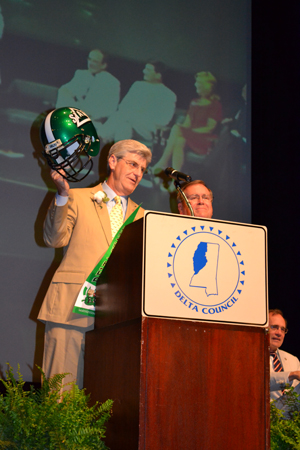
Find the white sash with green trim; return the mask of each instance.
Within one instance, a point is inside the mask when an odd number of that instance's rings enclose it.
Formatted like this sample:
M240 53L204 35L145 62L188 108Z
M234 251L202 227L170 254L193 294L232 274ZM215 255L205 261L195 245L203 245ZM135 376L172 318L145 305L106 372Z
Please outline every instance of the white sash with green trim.
M113 239L109 247L101 259L90 274L87 279L84 283L79 293L73 308L73 313L75 313L95 317L95 299L94 295L96 290L96 285L99 278L113 250L123 231L125 226L133 222L139 209L141 205L139 205L137 209L132 213L119 229Z

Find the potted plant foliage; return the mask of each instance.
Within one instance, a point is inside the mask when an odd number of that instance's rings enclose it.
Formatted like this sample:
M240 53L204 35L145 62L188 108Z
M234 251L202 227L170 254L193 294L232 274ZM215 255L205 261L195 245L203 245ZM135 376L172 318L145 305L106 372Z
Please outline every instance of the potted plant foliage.
M284 410L276 408L276 402L271 402L270 409L271 440L271 450L300 450L300 399L293 387L286 390L284 397L285 408Z
M41 368L42 384L40 389L35 389L32 385L29 391L24 390L24 383L19 367L17 380L12 369L9 365L6 374L6 380L1 379L6 389L6 393L0 396L0 449L35 450L46 450L67 449L73 450L108 449L104 442L106 428L105 424L110 417L113 403L111 399L102 404L97 403L91 407L88 405L89 397L84 390L80 390L74 382L64 385L63 380L67 374L57 374L47 380Z

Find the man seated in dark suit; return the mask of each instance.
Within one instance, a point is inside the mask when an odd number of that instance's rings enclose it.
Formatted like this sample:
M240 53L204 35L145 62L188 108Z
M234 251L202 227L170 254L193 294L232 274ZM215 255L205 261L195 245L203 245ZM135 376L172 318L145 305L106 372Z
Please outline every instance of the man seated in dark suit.
M300 363L298 358L280 349L284 341L285 335L287 332L287 323L280 309L270 309L269 314L270 360L270 400L276 400L276 406L281 409L285 409L284 390L287 384L290 386L294 386L297 392L300 393Z
M202 180L195 180L191 182L185 183L180 187L185 194L193 210L195 217L211 218L213 214L213 208L212 204L213 200L213 195L212 191L208 188ZM179 192L177 196L178 210L181 215L192 215L186 203L182 197L182 196Z
M85 344L85 333L93 328L94 317L74 313L73 308L78 295L83 284L89 275L106 252L114 236L112 213L115 205L121 205L122 212L119 208L119 219L123 221L129 217L138 206L129 197L138 185L151 159L151 152L145 145L133 140L124 140L118 142L111 147L108 157L109 174L107 181L91 188L70 189L68 181L55 170L51 170L51 176L57 188L57 192L49 208L44 225L44 239L47 246L57 248L63 246L65 250L64 257L53 278L38 316L39 320L44 321L46 325L44 350L43 369L47 378L58 373L67 373L71 374L65 378L65 382L71 381L75 379L79 387L83 387L84 354ZM135 220L143 217L144 210L140 208L136 216Z

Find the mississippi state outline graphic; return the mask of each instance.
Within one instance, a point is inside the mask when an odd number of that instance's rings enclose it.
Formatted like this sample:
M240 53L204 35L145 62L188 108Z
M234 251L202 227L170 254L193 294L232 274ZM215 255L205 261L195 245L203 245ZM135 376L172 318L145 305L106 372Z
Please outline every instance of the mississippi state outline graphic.
M242 255L237 246L236 242L218 226L199 225L183 230L181 234L174 238L167 256L167 274L175 299L190 309L200 313L209 315L220 314L233 307L240 299L245 282L245 263Z

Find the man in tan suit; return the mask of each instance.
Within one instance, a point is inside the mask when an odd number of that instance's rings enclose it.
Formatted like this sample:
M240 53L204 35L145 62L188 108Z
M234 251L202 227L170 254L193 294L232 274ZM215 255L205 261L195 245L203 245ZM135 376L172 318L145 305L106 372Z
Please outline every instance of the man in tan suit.
M111 147L108 157L108 165L109 175L107 181L92 188L70 189L67 181L57 171L51 170L51 176L57 188L57 193L50 206L44 225L44 240L47 246L56 248L64 247L65 251L63 259L53 278L39 313L38 319L46 322L43 367L46 377L59 373L71 373L65 378L66 382L75 379L79 387L83 388L83 378L85 333L93 328L94 318L72 312L76 299L81 288L86 279L107 250L112 240L112 234L109 214L116 202L115 197L120 195L123 212L123 220L127 219L138 206L129 197L139 183L151 159L151 152L145 145L133 140L124 140L116 143ZM109 200L97 203L95 193L104 192ZM142 218L144 210L140 208L134 220Z

